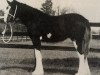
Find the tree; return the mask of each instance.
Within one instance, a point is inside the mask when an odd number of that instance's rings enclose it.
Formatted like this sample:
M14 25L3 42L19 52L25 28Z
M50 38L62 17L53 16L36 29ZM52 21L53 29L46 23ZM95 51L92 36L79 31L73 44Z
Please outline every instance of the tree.
M62 9L61 9L60 13L61 15L69 13L78 13L74 10L76 9L68 8L64 8Z
M55 11L53 9L52 11L52 6L53 4L51 0L46 0L45 3L42 4L42 6L41 10L45 13L49 15L55 15Z

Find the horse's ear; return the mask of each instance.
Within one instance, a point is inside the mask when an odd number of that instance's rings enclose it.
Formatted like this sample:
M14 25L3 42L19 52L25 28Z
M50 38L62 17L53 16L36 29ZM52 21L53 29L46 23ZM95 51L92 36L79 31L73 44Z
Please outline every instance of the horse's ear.
M8 0L6 0L9 5L12 3Z
M7 0L7 2L9 5L16 0Z

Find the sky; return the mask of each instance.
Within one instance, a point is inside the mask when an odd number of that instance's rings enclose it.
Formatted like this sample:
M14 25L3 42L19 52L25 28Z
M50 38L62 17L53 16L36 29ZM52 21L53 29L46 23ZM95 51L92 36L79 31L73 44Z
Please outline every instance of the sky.
M100 5L100 0L52 0L53 4L53 8L55 11L56 9L57 11L58 5L60 9L67 8L65 9L71 8L69 9L73 9L78 13L82 15L87 18L90 22L100 22L100 7L99 9ZM39 9L41 8L41 4L45 2L45 0L17 0L20 2L24 3L33 7ZM7 4L6 0L0 0L0 9L4 9L7 5Z

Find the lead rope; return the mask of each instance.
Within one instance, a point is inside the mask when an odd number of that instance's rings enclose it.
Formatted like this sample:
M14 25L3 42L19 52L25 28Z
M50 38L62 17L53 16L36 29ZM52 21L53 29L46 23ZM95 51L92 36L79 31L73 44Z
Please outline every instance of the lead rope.
M9 24L10 28L11 34L9 39L8 40L6 39L5 39L5 35L7 28L7 26L8 24L6 24L3 32L2 33L3 36L2 39L4 43L9 43L11 40L13 35L12 26L13 25ZM8 41L4 41L6 40L7 40Z
M3 32L2 33L3 36L2 39L4 43L9 43L11 41L13 34L12 26L10 22L10 25L9 23L11 34L9 39L8 40L6 39L8 41L5 41L5 37L4 39L7 27L8 24L6 24ZM16 7L14 15L8 14L11 15L14 19L17 11L17 4ZM1 18L2 18L2 17L1 16Z
M3 36L2 37L3 42L6 43L10 42L11 39L13 35L12 27L11 24L9 24L11 33L10 38L8 40L6 39L8 41L5 41L5 37L4 39L7 27L8 24L5 24L5 27L2 33ZM5 17L1 16L0 15L0 19L3 19Z

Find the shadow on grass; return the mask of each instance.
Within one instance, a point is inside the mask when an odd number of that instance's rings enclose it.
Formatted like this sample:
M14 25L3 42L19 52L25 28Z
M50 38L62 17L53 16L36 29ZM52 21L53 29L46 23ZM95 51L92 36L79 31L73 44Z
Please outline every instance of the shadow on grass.
M44 72L49 74L58 73L65 74L69 74L74 75L77 71L74 69L69 69L71 68L67 69L69 68L65 69L60 69L50 68L52 69L48 68L44 68ZM28 72L33 72L35 70L33 68L29 68L25 67L24 68L16 67L8 67L4 68L0 69L0 70L13 69L22 69L27 71Z
M42 47L41 45L41 50L53 50L66 51L75 51L75 48L74 47L70 47L60 46L47 46L43 45ZM28 45L18 44L2 44L1 42L0 47L3 48L14 48L27 49L33 49L36 48L32 45ZM90 51L93 52L100 52L100 49L90 48Z
M65 59L43 59L43 64L45 72L50 73L57 73L70 74L75 74L77 71L79 63L79 59L77 58L69 58ZM34 70L35 66L34 68L35 62L33 66L26 66L28 67L24 66L16 66L18 65L14 66L6 67L2 67L1 69L17 68L23 69L29 72L35 71ZM96 58L90 58L88 59L89 61L89 66L92 67L100 68L100 60L99 62L100 59ZM18 64L27 65L28 65L28 61L26 64L26 61L23 61Z
M52 68L53 66L57 68L60 67L66 68L67 67L78 67L79 61L79 59L77 58L68 58L66 59L44 59L43 62L44 65L49 67ZM100 58L88 58L88 62L90 67L99 67L100 69Z
M69 74L73 75L78 71L67 69L44 69L45 72L50 73L56 73Z

